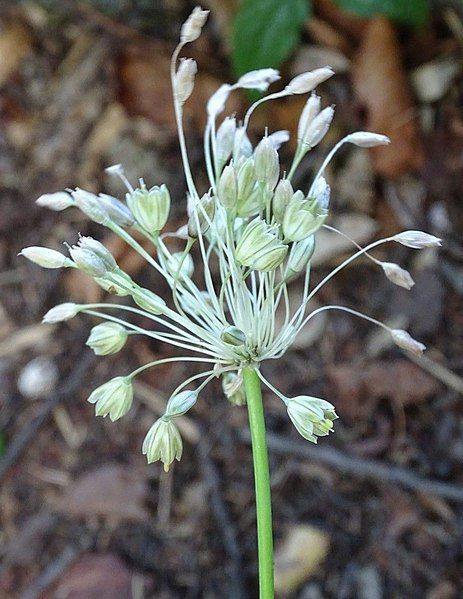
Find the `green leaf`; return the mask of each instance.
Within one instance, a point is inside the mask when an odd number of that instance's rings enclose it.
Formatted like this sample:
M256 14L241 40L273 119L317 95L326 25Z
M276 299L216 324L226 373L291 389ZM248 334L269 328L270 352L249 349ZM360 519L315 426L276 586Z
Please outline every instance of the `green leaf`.
M277 68L291 54L298 42L303 23L310 16L310 0L244 0L236 15L233 26L233 54L232 58L235 74L239 76L251 70L268 67Z
M415 27L420 27L424 25L429 18L430 13L429 0L335 0L336 4L346 11L354 14L360 17L370 17L376 15L384 15L396 21Z

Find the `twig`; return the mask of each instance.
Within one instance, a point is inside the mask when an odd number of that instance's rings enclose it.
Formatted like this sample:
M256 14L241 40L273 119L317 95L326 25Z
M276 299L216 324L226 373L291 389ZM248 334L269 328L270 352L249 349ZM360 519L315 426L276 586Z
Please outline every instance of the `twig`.
M42 409L38 416L33 420L16 435L10 443L4 456L0 462L0 482L4 479L10 469L26 448L29 442L40 429L47 420L51 413L54 407L68 395L72 393L81 385L87 371L96 358L88 352L83 359L78 363L68 376L66 381L60 389L48 400L43 404Z
M463 504L463 487L431 479L421 477L403 468L377 461L349 456L339 450L329 447L314 446L295 441L274 434L268 433L268 444L270 451L283 455L287 455L303 459L307 459L326 464L344 473L348 473L360 478L366 478L377 481L401 485L405 488L421 493L439 496ZM239 435L245 442L250 443L249 432L244 431Z

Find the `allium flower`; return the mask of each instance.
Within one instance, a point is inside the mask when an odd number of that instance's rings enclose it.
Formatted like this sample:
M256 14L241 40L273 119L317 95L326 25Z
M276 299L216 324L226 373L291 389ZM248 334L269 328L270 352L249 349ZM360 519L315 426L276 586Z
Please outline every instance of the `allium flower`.
M387 136L363 131L346 135L327 155L308 190L294 189L294 174L304 156L325 137L333 118L334 108L323 104L313 88L333 76L332 68L326 67L299 75L280 90L258 99L242 117L227 116L217 123L230 95L241 88L265 91L280 78L276 69L262 69L242 75L235 84L223 84L209 99L204 137L204 150L209 189L198 189L190 165L183 126L183 106L193 92L197 63L190 58L178 59L183 47L198 38L208 13L197 7L182 28L181 40L172 57L172 87L181 154L188 191L188 205L184 225L176 232L167 227L171 198L166 185L149 187L142 181L134 188L119 163L106 170L126 187L125 201L103 194L98 195L79 189L41 196L36 202L57 211L74 206L121 238L147 261L171 289L171 300L165 301L153 290L142 287L120 268L108 250L99 241L83 236L69 251L70 257L46 248L24 248L23 256L47 268L70 267L84 271L112 295L128 298L129 303L61 304L45 314L44 322L61 322L83 312L106 321L93 328L87 343L97 354L106 355L121 350L130 334L144 335L187 351L188 355L163 359L142 366L129 375L116 377L92 393L89 400L96 405L96 413L116 419L124 415L132 403L132 378L144 370L165 362L184 361L208 364L206 371L191 377L174 390L163 417L155 423L145 439L143 450L150 462L160 458L167 467L183 453L180 436L172 421L195 403L201 390L216 377L222 377L224 393L234 404L245 404L244 383L249 368L285 402L291 420L302 435L313 442L333 429L334 407L323 400L306 396L288 399L261 375L260 363L283 356L307 322L322 311L341 310L384 327L398 346L419 355L425 347L403 331L398 331L347 306L328 305L309 312L309 302L330 279L360 256L372 259L392 282L409 290L414 283L409 272L397 265L376 259L369 251L392 240L412 248L436 247L441 243L436 237L419 231L407 231L375 242L364 248L357 245L357 251L311 288L310 269L317 231L323 226L344 236L325 222L329 217L330 188L325 179L325 169L335 154L346 142L365 148L389 143ZM284 176L277 148L289 138L286 131L266 133L254 148L246 134L252 114L263 102L309 91L310 95L300 117L296 153ZM304 276L302 297L296 302L286 287L298 275ZM153 323L148 329L121 318L121 312ZM149 252L137 239L141 236L152 243L156 252ZM197 379L204 379L195 390L185 391ZM281 306L285 315L282 323L275 316Z

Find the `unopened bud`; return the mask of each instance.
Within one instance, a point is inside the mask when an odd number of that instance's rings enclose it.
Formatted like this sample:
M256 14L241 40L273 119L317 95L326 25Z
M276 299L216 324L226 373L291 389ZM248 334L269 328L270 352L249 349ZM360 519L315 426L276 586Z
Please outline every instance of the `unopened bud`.
M314 185L310 195L315 198L319 207L323 210L327 210L329 206L331 188L327 183L324 177L320 176L316 181Z
M98 198L100 202L105 208L110 219L114 223L122 227L132 226L134 223L134 218L128 207L118 199L106 194L99 194Z
M78 246L83 249L90 251L97 255L103 262L108 271L112 271L116 269L117 265L116 261L111 253L103 244L91 237L80 237L78 242Z
M365 148L369 148L381 145L386 145L390 144L390 140L387 136L375 133L360 131L349 135L345 138L345 142L351 143L359 147Z
M238 347L244 345L246 342L246 336L244 332L240 329L235 326L230 326L223 330L220 336L221 340L228 344Z
M74 303L69 302L58 305L49 310L44 316L42 320L43 323L55 323L65 321L70 319L74 317L80 310L80 306Z
M232 89L232 86L228 84L222 84L216 91L209 99L207 105L207 112L210 118L214 118L223 112L227 100L229 96Z
M396 345L420 357L426 348L426 346L420 342L412 338L407 331L400 329L391 329L391 335L393 340Z
M215 198L205 193L202 198L192 210L192 212L189 217L188 224L188 237L195 239L201 234L206 233L210 226L210 223L213 221L215 213Z
M122 349L126 342L128 337L128 332L122 325L112 322L105 322L93 327L89 336L85 344L92 349L96 355L111 355L116 353Z
M44 268L55 269L71 266L72 262L63 254L55 250L43 247L33 246L22 249L19 255L22 255L32 262Z
M181 29L180 39L181 43L189 43L194 41L199 38L202 29L207 19L209 12L208 10L202 10L200 6L196 6L183 25Z
M76 190L71 192L71 194L78 208L92 220L100 224L107 225L110 221L110 219L106 208L96 195L78 188Z
M198 392L191 390L187 390L176 394L177 395L171 396L167 404L165 412L165 416L172 417L176 417L180 416L184 414L193 407L196 402L198 397Z
M302 94L307 93L313 90L321 83L333 76L334 72L331 67L327 67L319 68L312 71L306 72L294 77L286 87L286 91L292 94Z
M289 131L285 130L279 130L269 135L268 138L272 145L275 150L279 150L281 145L289 141L290 137Z
M238 164L242 158L249 158L253 152L253 148L248 136L246 132L242 127L238 127L235 136L235 141L234 145L233 154L234 161Z
M165 472L167 472L174 460L180 460L183 452L183 446L180 434L177 428L170 418L160 417L152 426L149 430L144 440L142 448L142 452L147 458L149 464L159 460L163 463Z
M165 306L165 302L162 298L151 291L145 288L140 288L137 293L133 293L133 300L138 306L144 310L153 314L162 314Z
M175 97L181 107L190 96L194 87L194 81L197 70L197 65L195 60L189 58L181 60L175 77Z
M219 180L217 191L219 201L224 206L226 210L233 210L236 208L237 200L237 181L236 172L232 164L225 167Z
M278 267L283 261L286 256L288 249L286 245L275 235L274 231L266 222L259 218L257 218L247 224L237 245L235 256L239 263L255 270L262 271L271 271Z
M293 188L289 180L285 179L281 179L278 184L275 190L273 200L272 202L273 214L277 222L282 223L286 209L290 201L294 194Z
M298 125L297 136L299 140L305 139L304 138L308 127L317 116L319 114L321 107L321 98L314 93L312 93L305 105L300 117Z
M315 246L315 237L312 235L302 240L293 243L289 254L287 265L289 275L300 272L305 269L314 252Z
M394 235L392 239L397 242L405 246L416 249L422 249L432 247L440 247L442 240L430 234L420 231L410 230Z
M36 201L36 204L42 207L45 207L55 211L61 211L69 207L74 205L74 201L71 195L66 192L63 191L55 193L41 195Z
M264 137L257 146L254 153L255 174L257 181L264 183L269 190L273 190L277 183L280 173L278 152L277 153L268 137Z
M238 80L234 87L248 89L254 89L263 92L267 90L272 83L280 79L279 71L271 68L264 68L262 69L254 70L244 74Z
M236 130L236 119L233 117L226 117L218 129L216 137L216 157L219 163L219 167L226 163L232 154Z
M111 421L115 421L124 416L129 410L132 404L133 398L133 385L130 377L118 376L105 383L93 391L87 400L91 403L95 405L95 412L96 416L101 416L105 417L109 414Z
M108 270L103 260L91 250L81 248L77 246L73 246L69 251L70 255L74 262L80 270L93 277L102 277L107 274Z
M328 131L334 115L334 109L331 107L327 107L318 114L315 118L308 126L302 139L303 144L309 149L315 147L325 136Z
M393 283L408 290L412 288L415 283L409 272L398 265L394 263L385 262L381 262L381 266L387 278Z
M252 215L255 207L249 203L250 198L256 183L254 166L254 162L252 158L248 158L241 166L238 172L238 191L237 212L238 216L244 217Z
M314 199L304 199L302 192L298 191L294 195L286 209L283 221L283 231L286 239L293 241L299 241L315 233L322 225L325 221L328 215L327 211L319 207L318 202Z
M222 388L227 399L233 404L237 406L242 406L246 404L246 397L243 382L242 375L231 372L225 372L222 377Z
M139 188L130 193L126 193L126 198L127 204L140 227L145 231L151 234L161 231L167 221L170 209L171 201L169 191L164 184L160 186L155 186L148 190L146 187Z
M333 405L323 399L307 396L299 396L287 399L286 404L288 415L298 432L306 439L317 444L317 437L328 435L333 429L333 421L338 418Z

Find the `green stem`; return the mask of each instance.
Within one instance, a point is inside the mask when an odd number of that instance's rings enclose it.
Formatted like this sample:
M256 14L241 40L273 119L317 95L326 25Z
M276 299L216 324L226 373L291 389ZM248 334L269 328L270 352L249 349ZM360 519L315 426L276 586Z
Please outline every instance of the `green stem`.
M243 369L243 377L246 393L252 445L255 484L258 546L259 578L259 599L274 599L273 548L272 516L271 505L271 494L265 424L260 381L256 371L250 367Z

